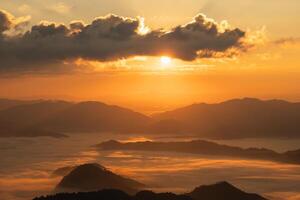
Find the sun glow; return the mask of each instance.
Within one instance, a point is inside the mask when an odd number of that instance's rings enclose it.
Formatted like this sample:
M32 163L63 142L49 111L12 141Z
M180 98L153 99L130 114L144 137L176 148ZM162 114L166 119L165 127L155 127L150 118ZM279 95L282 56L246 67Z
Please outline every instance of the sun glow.
M160 59L162 65L169 65L171 62L171 58L167 56L162 56Z

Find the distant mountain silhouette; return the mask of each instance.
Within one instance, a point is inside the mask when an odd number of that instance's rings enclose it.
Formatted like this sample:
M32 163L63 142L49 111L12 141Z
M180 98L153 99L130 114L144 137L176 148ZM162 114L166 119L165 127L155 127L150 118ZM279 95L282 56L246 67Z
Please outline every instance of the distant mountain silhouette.
M206 186L201 186L195 189L191 193L177 195L172 193L155 193L151 191L142 191L133 196L131 196L126 193L119 190L112 189L106 190L102 190L97 192L75 193L64 193L42 197L36 198L33 200L268 200L263 197L259 195L244 192L226 182L222 182L214 185Z
M31 104L36 103L41 101L43 100L21 100L5 99L0 99L0 111L3 110L14 107L20 105Z
M280 100L261 101L257 99L247 98L243 99L236 99L217 104L196 104L171 111L162 113L149 117L131 110L116 106L109 105L99 102L88 102L74 103L62 101L50 101L24 102L19 105L20 102L3 100L2 108L7 108L1 110L1 99L0 102L0 137L19 136L49 136L60 137L64 136L62 132L110 132L159 135L163 134L167 134L184 136L191 135L203 138L224 139L255 138L265 138L300 137L300 103L292 103Z
M149 141L141 142L133 142L123 143L113 140L101 143L95 146L100 150L119 150L142 151L151 151L172 152L187 153L207 155L213 156L242 158L251 159L267 160L272 161L283 162L287 163L300 164L300 150L296 151L291 151L284 153L279 153L268 149L262 148L249 148L245 149L238 147L224 145L213 142L202 140L197 140L177 142L153 142Z
M210 200L266 200L266 199L256 194L247 193L235 187L227 182L221 182L213 185L206 185L195 188L191 193L185 194L196 200L205 200L203 199Z
M64 135L52 130L47 129L43 127L36 126L40 123L72 105L72 104L67 102L61 101L43 101L38 103L28 104L24 104L13 107L0 111L0 127L1 131L0 136L26 136L30 137L39 136L47 136L60 137Z
M300 149L297 150L284 152L286 153L283 154L283 160L287 162L298 163L300 164Z
M169 133L192 134L201 137L219 139L250 138L273 137L300 137L300 103L292 103L280 100L274 100L264 101L252 98L246 98L242 99L236 99L216 104L209 104L201 103L154 115L153 118L160 123L159 121L173 120L173 128L171 123L165 128L161 125L154 124L149 129L155 133Z
M85 164L79 166L74 169L60 181L55 190L56 191L73 191L71 192L78 191L94 191L104 189L119 189L131 194L136 192L146 186L134 180L117 175L98 164Z
M73 132L94 132L98 131L115 132L127 132L139 130L152 120L148 117L139 113L121 107L108 105L103 103L97 102L83 102L74 105L68 108L49 119L42 124L43 127L47 127L53 130Z
M25 136L31 137L38 136L47 136L60 137L64 136L61 132L122 132L131 133L141 129L146 126L152 120L149 117L121 107L108 105L98 102L90 102L74 103L62 101L43 101L36 103L19 105L6 109L0 111L0 128L1 130L0 137Z

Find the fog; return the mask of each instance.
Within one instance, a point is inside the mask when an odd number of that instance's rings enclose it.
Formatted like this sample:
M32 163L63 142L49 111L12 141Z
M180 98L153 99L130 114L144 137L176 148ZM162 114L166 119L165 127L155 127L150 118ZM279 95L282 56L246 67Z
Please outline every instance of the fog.
M188 191L197 186L216 182L226 180L247 191L251 192L260 193L272 199L289 198L295 200L300 194L296 192L300 190L300 166L287 164L283 164L266 161L234 159L228 158L211 157L189 154L157 152L107 151L97 151L91 146L109 139L116 139L124 141L149 140L183 140L183 138L178 138L164 137L160 138L128 137L120 135L102 134L87 134L83 133L73 135L70 137L62 139L56 139L44 137L36 138L0 138L0 144L1 148L0 153L1 160L0 171L0 196L6 200L21 200L30 199L36 196L50 193L62 177L52 175L54 170L61 167L72 166L84 163L92 162L96 162L108 168L114 172L137 180L146 184L151 189L157 191L173 191L178 193ZM256 141L257 147L264 146L271 147L275 150L282 151L291 149L300 141L283 140L280 144L275 141L261 139ZM217 141L220 143L228 143L238 145L253 145L250 140L233 140L231 141Z

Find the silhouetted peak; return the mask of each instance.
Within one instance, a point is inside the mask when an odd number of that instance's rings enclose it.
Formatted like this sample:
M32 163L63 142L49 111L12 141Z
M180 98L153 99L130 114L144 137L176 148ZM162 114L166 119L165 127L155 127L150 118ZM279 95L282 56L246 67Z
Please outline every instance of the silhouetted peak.
M205 199L212 200L229 200L227 199L234 200L266 200L265 198L256 194L247 193L239 189L227 182L223 181L224 182L219 182L215 184L211 185L206 185L198 187L192 191L193 192L186 194L191 197L195 200L201 200Z
M238 192L242 191L240 190L231 184L225 181L223 181L210 185L203 185L196 188L195 188L193 192L196 192L208 190L223 191L240 191Z
M110 171L101 165L94 163L84 164L79 166L74 169L60 181L56 188L57 191L96 191L102 189L119 189L129 193L133 193L144 187L144 185L136 181L116 174Z

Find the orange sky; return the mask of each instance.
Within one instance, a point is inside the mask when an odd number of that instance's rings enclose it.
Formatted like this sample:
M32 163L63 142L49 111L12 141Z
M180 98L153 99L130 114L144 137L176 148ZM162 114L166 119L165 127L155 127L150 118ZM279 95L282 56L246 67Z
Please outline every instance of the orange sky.
M114 1L106 4L105 9L91 9L91 13L87 11L89 4L75 3L66 0L59 3L48 0L50 6L48 10L40 4L32 0L25 4L18 0L13 3L1 2L0 8L5 9L19 17L30 15L32 24L45 19L67 23L74 19L82 19L88 22L94 17L114 12L126 16L135 16L139 15L145 17L145 24L151 28L168 28L178 24L188 23L198 13L203 12L219 22L225 18L234 27L240 27L246 31L253 46L246 51L229 58L225 57L203 59L202 58L192 61L185 61L171 58L170 63L161 63L161 57L136 57L118 60L114 62L102 62L86 60L77 60L71 65L79 71L67 73L49 73L3 74L0 78L0 97L30 99L36 98L63 99L78 101L85 100L97 100L125 106L148 113L169 109L197 102L216 102L239 97L280 98L295 101L300 101L300 63L299 58L300 52L299 17L295 9L300 6L299 1L292 0L288 2L275 0L273 4L269 4L258 1L245 1L237 3L233 0L228 1L227 7L231 12L219 9L224 4L211 0L207 0L199 3L193 0L187 1L184 7L180 6L183 2L179 3L162 12L156 1L142 5L137 1L129 1L126 10ZM239 16L242 9L255 8L254 12ZM275 11L281 8L284 15L272 12L270 8ZM164 8L168 5L166 1L160 6ZM80 5L86 11L79 11ZM166 53L160 56L170 56ZM142 7L146 8L142 13ZM45 15L41 14L44 9ZM236 7L231 7L235 3ZM153 17L149 14L153 12Z

